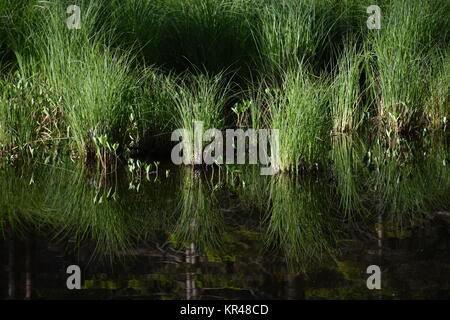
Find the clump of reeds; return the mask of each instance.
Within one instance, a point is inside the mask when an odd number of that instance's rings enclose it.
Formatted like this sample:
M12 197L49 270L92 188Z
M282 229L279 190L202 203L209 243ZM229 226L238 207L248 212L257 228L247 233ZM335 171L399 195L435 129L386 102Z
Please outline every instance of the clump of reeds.
M377 96L376 104L379 123L383 131L389 135L393 133L408 133L423 125L424 106L426 102L427 88L431 80L429 72L429 63L433 56L431 48L442 46L445 40L445 32L439 29L446 25L443 18L448 10L448 5L440 1L431 0L419 1L402 1L391 1L383 8L384 12L381 30L376 30L369 40L374 54L372 75Z
M327 88L330 86L326 81L312 77L305 69L300 68L300 70L288 71L284 74L282 87L268 90L269 123L271 128L279 130L279 152L280 170L285 171L297 171L302 168L310 168L321 161L327 149L331 127Z
M333 81L331 99L331 113L333 125L333 134L337 134L353 132L357 130L363 122L366 108L362 99L362 89L360 84L360 80L364 61L364 57L354 44L349 44L344 49L344 51L338 63L338 66Z
M2 88L0 95L0 144L5 149L16 154L20 152L30 153L33 155L34 150L40 147L46 147L50 148L57 144L57 140L61 139L65 134L63 126L63 121L60 110L60 101L56 98L48 84L38 77L34 77L16 72L14 74L10 74L0 81Z
M209 129L215 128L220 130L224 125L224 117L223 112L228 99L228 85L223 79L221 75L212 76L204 75L194 75L196 76L187 77L183 79L172 88L172 93L175 115L175 119L174 123L176 128L188 130L191 140L190 144L191 148L188 147L187 150L193 150L193 146L197 143L197 137L200 141L203 147L203 138L198 136L194 129L195 122L201 123L203 132ZM191 152L189 163L190 162L194 163L200 159L194 159L196 155Z
M222 1L210 0L164 1L166 0L148 1L129 0L131 1L114 1L108 5L113 15L113 23L117 25L121 47L133 45L145 63L150 64L154 63L166 69L182 71L195 69L215 73L230 69L245 73L250 64L255 51L251 35L251 14L253 10L253 4L246 0L226 0Z
M220 249L220 237L224 230L224 221L222 216L215 206L217 201L215 191L208 183L203 180L202 172L190 170L182 171L180 193L180 197L177 210L179 216L172 235L172 241L186 246L195 243L199 246L214 249Z
M69 29L66 24L66 10L69 2L62 1L57 3L49 3L48 7L29 4L25 5L24 11L34 18L21 23L9 37L15 36L18 40L10 42L17 60L18 68L21 75L30 75L38 76L44 83L50 87L55 96L61 97L57 111L65 121L65 131L75 144L80 154L85 154L92 138L107 135L113 140L122 142L124 130L126 126L127 92L131 87L130 64L131 59L128 54L112 49L110 45L110 39L114 30L110 30L105 26L97 30L98 17L101 13L101 3L82 2L83 14L80 29ZM25 108L27 107L14 102L16 108ZM27 112L34 113L32 105ZM32 131L31 127L27 130Z
M428 124L428 126L435 130L443 129L445 131L447 130L450 119L450 51L449 49L445 55L437 55L432 65L430 87L430 92L425 104L425 114Z
M317 59L323 52L327 43L328 37L331 27L330 17L332 14L332 7L326 3L306 0L304 1L296 1L287 0L278 2L268 1L263 1L259 7L258 12L258 18L255 28L255 38L262 67L269 71L278 71L296 65L300 62L305 61L312 63L318 62Z

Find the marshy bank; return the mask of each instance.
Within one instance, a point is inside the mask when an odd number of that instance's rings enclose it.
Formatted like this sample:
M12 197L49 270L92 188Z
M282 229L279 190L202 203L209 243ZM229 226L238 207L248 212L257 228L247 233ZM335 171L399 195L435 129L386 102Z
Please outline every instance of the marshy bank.
M0 0L0 235L1 268L9 271L0 276L0 297L69 297L232 298L449 298L449 231L447 214L450 210L450 139L448 121L450 114L450 20L450 2L435 0L379 0L382 17L381 29L366 28L368 0L323 1L303 0L174 0L80 1L80 30L67 27L69 1ZM193 131L195 121L202 121L205 130L210 128L279 129L280 174L262 178L256 165L175 166L170 162L171 134L178 127ZM78 263L88 273L81 292L72 294L44 283L59 283L66 275L65 266ZM386 266L382 293L367 291L365 270L371 263ZM35 284L24 291L18 286L25 277Z
M177 128L192 128L193 121L203 121L208 129L238 126L250 128L275 128L280 130L282 169L294 172L317 163L326 164L333 135L361 134L372 139L385 139L391 143L420 139L430 131L448 132L449 106L449 3L435 0L417 1L384 1L380 3L383 21L381 29L367 29L366 1L254 1L250 0L152 1L80 1L80 29L67 28L67 1L52 2L3 0L0 6L0 67L2 71L0 103L0 141L3 155L11 157L33 153L70 152L83 159L101 149L108 153L126 155L127 150L146 145L144 152L154 149L164 153L170 152L170 142L160 141Z

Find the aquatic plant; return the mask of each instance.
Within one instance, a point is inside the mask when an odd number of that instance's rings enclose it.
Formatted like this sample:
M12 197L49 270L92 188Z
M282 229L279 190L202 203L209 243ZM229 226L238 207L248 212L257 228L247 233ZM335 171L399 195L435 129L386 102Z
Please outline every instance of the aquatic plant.
M305 270L310 266L333 255L332 244L335 239L337 231L333 222L332 211L326 206L331 202L323 201L331 195L325 186L316 184L309 180L299 184L294 178L286 176L276 176L271 182L270 198L272 206L264 218L266 231L265 240L267 248L275 247L283 253L288 265L296 270Z
M433 47L445 48L444 44L449 35L441 30L448 30L448 20L442 19L449 10L448 4L433 0L417 1L388 1L384 8L383 28L372 34L369 41L372 47L373 57L371 78L372 76L377 98L376 104L378 120L381 126L381 132L389 131L395 133L407 133L422 125L426 100L428 93L427 89L430 83L429 63L433 56Z
M329 93L327 92L328 84L321 79L316 79L309 74L303 67L296 71L288 71L284 74L282 87L274 91L268 91L269 124L271 128L278 129L280 142L279 149L280 169L283 171L297 171L303 167L310 168L321 160L328 147L329 138L329 134L331 130L330 115L328 100Z

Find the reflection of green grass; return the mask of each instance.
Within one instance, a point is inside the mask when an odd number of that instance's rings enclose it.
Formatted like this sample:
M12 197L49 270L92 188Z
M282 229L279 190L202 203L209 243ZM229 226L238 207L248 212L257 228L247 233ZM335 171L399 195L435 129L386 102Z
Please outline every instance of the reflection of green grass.
M49 166L34 166L18 172L12 168L1 172L4 195L0 201L3 210L0 219L0 226L2 230L7 226L16 231L24 229L33 230L57 241L64 241L70 249L78 248L82 243L94 243L95 254L112 257L125 254L137 241L155 240L152 231L163 229L171 218L170 212L174 211L175 203L168 197L163 197L162 189L147 185L138 193L123 188L118 182L119 177L112 175L107 176L102 172L89 172L80 167L66 162L63 167ZM141 199L144 193L150 198ZM18 174L23 177L17 179Z
M95 253L101 256L126 256L135 245L161 239L163 233L169 234L169 241L183 247L187 244L193 244L213 262L221 263L225 261L239 263L253 254L260 255L258 241L264 240L270 256L275 252L281 252L283 258L293 270L303 270L331 260L338 246L336 241L348 230L366 229L371 222L366 215L356 215L360 212L382 214L385 235L403 235L406 227L420 223L425 213L449 210L450 172L448 168L449 150L445 143L445 137L435 136L419 155L407 150L403 140L397 147L387 146L383 139L368 148L351 136L338 136L332 141L334 168L332 181L327 175L293 177L286 174L274 177L261 177L257 166L236 173L233 178L225 179L202 177L205 172L182 167L181 176L176 169L168 178L162 178L156 182L143 182L140 189L128 190L127 177L119 171L114 173L86 169L71 162L56 162L51 165L26 164L11 166L2 161L0 183L3 193L0 202L0 227L3 234L8 228L23 234L31 229L47 237L67 243L68 248L75 249L87 243L94 244ZM210 183L219 180L217 188ZM227 198L230 193L239 197ZM350 216L352 224L345 224Z
M329 4L306 0L304 1L288 1L271 2L263 1L259 12L259 19L256 25L256 36L258 47L258 52L263 63L269 71L288 68L294 66L303 60L310 60L310 62L316 62L315 58L325 51L325 47L332 23L329 19L333 9Z
M448 150L445 136L439 135L430 135L425 143L418 146L403 139L395 139L395 144L379 139L369 146L356 136L342 136L334 137L331 152L336 191L340 199L339 209L347 218L358 219L362 217L367 217L369 213L376 215L385 215L392 232L403 232L397 228L410 226L417 222L421 221L426 213L442 210L448 210L450 171L448 167Z
M131 0L125 1L111 1L106 5L113 13L112 23L117 27L121 36L119 44L126 48L133 45L145 62L149 64L155 63L169 69L181 70L190 69L207 70L214 73L230 68L244 73L249 66L255 47L251 40L251 26L254 22L248 12L254 11L254 4L244 0L229 0L223 1L205 0L168 1L164 0L150 1Z
M266 219L267 236L266 240L268 245L281 249L289 263L295 268L305 268L327 257L332 251L336 231L331 213L329 200L327 197L328 192L325 186L316 185L312 182L296 183L293 179L282 176L272 181L271 198L272 207L265 219Z
M224 225L223 218L218 210L214 192L208 184L202 180L202 173L198 171L193 171L188 168L183 173L181 181L182 185L178 210L180 214L172 236L174 241L186 245L193 243L201 247L206 247L215 249L219 249L222 243L222 236Z
M360 174L361 167L364 165L362 162L364 148L361 148L361 142L350 136L343 135L334 137L332 141L331 157L333 161L334 176L336 180L336 190L340 196L340 205L339 207L347 217L352 218L354 214L361 213L364 209L363 203L364 201L363 192L364 188Z
M376 213L386 215L393 228L406 227L423 218L423 214L448 207L450 172L446 163L448 156L448 148L443 147L447 144L433 144L420 151L413 149L408 151L402 150L402 146L407 142L403 142L394 148L377 144L372 148L369 160L374 169L369 175L367 180L369 195Z
M327 251L330 222L326 217L333 212L352 217L361 210L388 215L386 222L394 227L412 223L420 218L422 213L448 209L449 172L446 163L445 147L438 147L420 164L401 159L408 155L380 147L371 149L370 157L365 160L375 169L367 171L361 162L365 148L355 148L354 143L350 137L340 137L333 146L336 150L336 156L348 155L348 158L335 158L336 176L336 187L342 202L335 208L331 208L329 201L317 199L328 194L331 200L332 190L320 189L313 184L300 184L287 177L281 177L267 186L268 179L259 175L255 166L254 175L240 173L230 189L238 193L246 211L257 213L271 212L267 219L269 242L275 243L292 255L320 256ZM170 200L158 185L150 189L144 186L140 192L129 192L117 187L114 181L100 173L86 176L87 172L77 170L72 173L58 169L39 170L40 174L27 173L13 185L13 175L3 181L5 190L14 190L3 197L5 207L10 209L4 211L3 225L10 223L48 225L57 233L57 238L85 240L92 239L96 241L99 252L113 253L130 247L134 239L151 239L153 232L166 228L175 216L175 196ZM178 203L179 214L174 236L176 241L186 243L194 242L214 250L229 242L224 237L224 223L218 210L215 192L202 178L195 176L195 172L188 169L183 176L181 199ZM151 194L150 200L139 198L140 194ZM251 214L246 219L259 216ZM160 197L159 202L151 200Z

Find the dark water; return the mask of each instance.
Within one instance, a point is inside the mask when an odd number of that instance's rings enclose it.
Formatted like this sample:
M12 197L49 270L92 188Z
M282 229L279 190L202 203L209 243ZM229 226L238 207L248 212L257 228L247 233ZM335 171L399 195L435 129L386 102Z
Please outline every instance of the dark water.
M217 167L204 170L171 166L152 166L148 172L119 162L115 171L81 166L69 160L50 160L46 165L38 159L28 163L0 164L0 225L2 237L0 241L0 298L67 299L307 299L450 299L450 186L449 149L446 143L434 143L425 149L368 147L355 141L342 138L333 141L328 166L294 176L261 177L256 166ZM67 290L66 267L77 264L82 270L82 290ZM382 271L381 290L369 290L366 285L368 265L379 265Z

